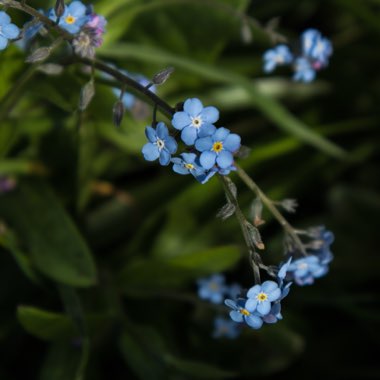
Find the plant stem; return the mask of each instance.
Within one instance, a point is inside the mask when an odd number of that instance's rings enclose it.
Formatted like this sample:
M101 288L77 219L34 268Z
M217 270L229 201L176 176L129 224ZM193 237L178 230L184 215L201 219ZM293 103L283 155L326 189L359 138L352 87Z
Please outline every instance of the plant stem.
M231 191L228 185L227 180L225 176L219 175L219 179L221 180L227 196L229 200L235 207L235 214L237 218L241 228L244 238L246 244L249 251L254 275L255 284L259 284L261 283L259 267L260 265L256 258L257 253L252 245L246 225L247 225L247 221L242 211L241 210L237 200L233 193Z
M273 203L258 186L252 179L239 165L235 164L237 169L237 173L241 179L246 185L252 191L260 198L263 203L269 210L292 239L302 254L306 256L306 252L303 244L294 229L282 215L277 208Z

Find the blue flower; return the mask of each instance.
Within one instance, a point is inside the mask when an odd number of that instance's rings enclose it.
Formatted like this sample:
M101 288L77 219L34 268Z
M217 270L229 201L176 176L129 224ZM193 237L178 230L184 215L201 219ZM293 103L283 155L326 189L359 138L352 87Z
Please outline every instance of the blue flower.
M168 130L166 126L163 122L160 122L155 129L150 126L146 127L145 133L150 143L145 144L142 150L144 157L147 161L153 161L159 158L160 164L164 166L169 165L171 158L171 154L175 153L177 149L177 144L174 138L170 136Z
M263 323L262 317L258 314L252 306L248 304L248 301L244 299L238 299L236 302L230 299L226 299L225 304L232 309L229 315L233 321L240 323L245 322L249 326L254 329L260 329Z
M319 31L315 29L308 29L302 33L301 38L302 49L304 56L310 58L313 62L313 66L315 69L319 69L322 67L327 66L329 58L332 54L333 50L331 42L327 38L323 37Z
M196 98L191 99L187 99L184 104L184 110L180 112L176 112L173 117L172 122L173 127L182 131L181 134L182 141L187 145L193 145L196 139L213 133L215 129L213 125L219 118L219 112L217 108L210 106L204 108L202 102Z
M173 171L179 174L184 175L191 174L196 177L198 177L204 174L205 172L203 168L197 163L197 155L193 153L182 153L180 158L178 157L172 158L173 167Z
M279 302L277 302L272 305L272 306L269 313L267 315L263 316L263 320L264 322L269 324L273 324L283 319L281 312L281 303Z
M324 276L328 271L328 266L322 263L318 257L314 255L309 255L309 256L295 260L290 264L288 272L290 276L289 277L293 280L299 285L310 285L314 283L314 279Z
M195 179L202 184L204 184L217 173L217 170L212 169L207 171L206 171L202 174L195 176Z
M72 34L78 33L85 24L90 20L90 16L87 13L87 8L82 2L78 1L74 1L69 4L71 5L66 6L62 17L60 17L58 25L67 31ZM57 21L57 17L54 9L50 9L49 18L54 21Z
M266 281L260 285L256 285L249 289L247 293L248 299L246 303L246 307L251 311L257 310L258 313L263 316L269 313L271 309L271 302L277 301L281 296L281 291L277 284L273 281Z
M217 317L214 321L214 327L213 336L214 338L218 338L225 337L229 339L236 339L240 334L240 326L233 321L232 320L221 317Z
M330 245L334 242L334 236L332 232L328 230L323 226L319 226L321 227L316 227L310 230L310 235L315 239L311 244L312 248L307 251L311 253L319 258L321 264L325 265L330 263L333 259L333 255L330 249Z
M198 138L195 142L195 146L198 151L202 152L200 156L200 163L204 169L211 169L216 163L223 171L231 167L234 161L233 154L235 152L240 148L241 143L241 139L239 135L231 133L227 128L217 128L211 136L203 137Z
M14 24L11 23L11 19L9 15L3 11L0 11L0 51L5 49L7 47L9 39L10 40L15 39L19 36L20 32L19 28Z
M314 80L316 76L316 72L314 68L312 66L309 60L303 57L300 57L295 60L293 80L308 83Z
M292 62L293 56L289 49L287 45L279 45L266 51L263 56L264 64L264 70L267 74L271 72L278 66L288 64Z
M197 281L198 287L198 294L201 299L208 300L213 303L218 304L222 303L226 289L225 281L225 277L219 274L215 274L207 278L202 278Z

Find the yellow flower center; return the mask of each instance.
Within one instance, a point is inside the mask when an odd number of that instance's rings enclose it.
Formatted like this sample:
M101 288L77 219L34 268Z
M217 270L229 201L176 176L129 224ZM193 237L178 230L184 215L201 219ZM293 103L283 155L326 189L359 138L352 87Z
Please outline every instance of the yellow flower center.
M215 142L212 147L212 150L217 153L221 152L223 149L223 143L221 142Z
M213 282L209 284L209 289L213 291L218 291L219 289L219 285L217 283Z
M297 269L302 270L306 269L308 268L308 264L306 263L301 263L297 265Z
M72 24L75 23L76 19L76 18L70 15L69 15L65 18L65 22L68 24Z
M243 308L239 310L240 313L246 316L249 316L250 314L251 313L247 310Z
M190 163L187 163L183 166L186 166L184 167L190 170L194 169L194 165Z
M267 300L268 297L266 293L260 292L262 293L259 293L256 297L256 298L259 302L263 302L263 301Z

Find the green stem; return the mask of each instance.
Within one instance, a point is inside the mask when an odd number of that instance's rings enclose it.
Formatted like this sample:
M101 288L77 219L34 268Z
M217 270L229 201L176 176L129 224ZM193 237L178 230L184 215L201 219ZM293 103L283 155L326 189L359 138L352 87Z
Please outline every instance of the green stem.
M261 284L259 265L260 265L256 258L257 253L252 245L246 225L247 225L247 221L240 207L236 198L230 189L228 185L227 180L225 176L219 175L219 179L220 179L223 185L225 191L228 198L235 208L235 214L241 228L246 245L250 254L250 258L254 275L255 284Z
M306 252L302 242L292 226L288 222L281 214L273 203L258 186L252 179L239 165L235 164L237 169L237 173L241 179L247 186L251 190L260 198L263 203L277 220L283 228L293 240L296 245L302 254L306 256Z

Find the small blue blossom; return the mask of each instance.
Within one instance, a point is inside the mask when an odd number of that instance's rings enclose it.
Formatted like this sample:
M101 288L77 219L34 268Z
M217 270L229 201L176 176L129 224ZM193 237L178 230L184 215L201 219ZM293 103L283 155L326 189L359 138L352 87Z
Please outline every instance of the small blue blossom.
M0 51L5 49L8 45L8 41L11 40L15 39L19 36L20 32L19 28L16 25L11 23L11 19L9 15L3 11L0 11Z
M254 307L252 309L252 305L248 304L248 301L244 299L238 299L236 302L230 299L226 299L224 304L232 309L229 315L233 321L240 323L245 322L249 326L254 329L260 329L263 323L262 317L258 314Z
M216 274L206 278L202 278L197 281L198 287L198 294L201 299L208 300L215 304L219 304L223 302L224 295L226 291L225 279L224 275Z
M281 295L281 291L277 284L273 281L265 281L263 284L254 286L248 290L247 295L248 299L246 303L246 306L250 312L256 310L261 316L265 316L270 312L271 308L271 303L280 299Z
M328 271L328 266L321 263L318 257L314 255L309 255L309 256L295 260L290 264L288 272L290 276L289 277L293 280L299 285L310 285L314 283L314 279L324 276Z
M214 328L213 335L211 335L215 338L220 338L225 337L229 339L236 339L240 334L240 326L232 320L221 317L216 317L214 323Z
M291 63L293 59L293 56L288 47L288 46L282 44L266 51L263 56L264 64L264 72L268 73L272 72L277 66L284 65Z
M307 83L311 82L315 79L316 75L316 71L315 70L312 66L309 60L303 57L300 57L295 60L294 67L294 71L293 80L302 82Z
M329 58L332 54L333 50L331 42L327 38L323 37L319 31L315 29L308 29L302 33L301 38L302 49L304 56L309 58L312 60L312 64L315 69L319 69L323 67L328 65Z
M204 169L211 169L216 164L223 170L230 169L234 162L233 153L236 152L240 147L241 143L241 139L239 135L231 133L228 129L222 127L215 130L212 135L198 138L195 142L196 149L201 152L200 159L200 163Z
M160 164L164 166L169 165L171 159L171 155L175 153L177 149L177 144L174 138L170 136L168 130L166 126L163 122L160 122L155 129L150 126L146 127L145 133L150 143L145 144L142 150L144 157L147 161L153 161L159 159Z
M311 229L310 234L315 240L312 243L312 248L308 250L311 253L318 257L320 261L323 265L329 264L333 259L333 255L330 249L330 245L334 242L334 236L332 232L328 230L323 226L322 226Z
M65 8L63 15L59 19L58 25L67 31L72 34L78 33L85 24L90 21L90 17L87 13L87 8L82 2L78 1L73 1L67 6ZM51 9L49 13L49 18L56 22L58 18L57 17L54 9Z
M191 174L196 177L198 177L204 174L205 172L203 168L197 163L197 155L193 153L182 153L180 158L178 157L172 158L173 167L173 171L179 174L184 175Z
M173 117L172 122L173 127L181 131L181 140L187 145L193 145L196 139L213 133L215 129L213 125L219 118L219 112L217 108L210 106L204 108L202 102L196 98L187 99L184 104L184 111L176 112Z

